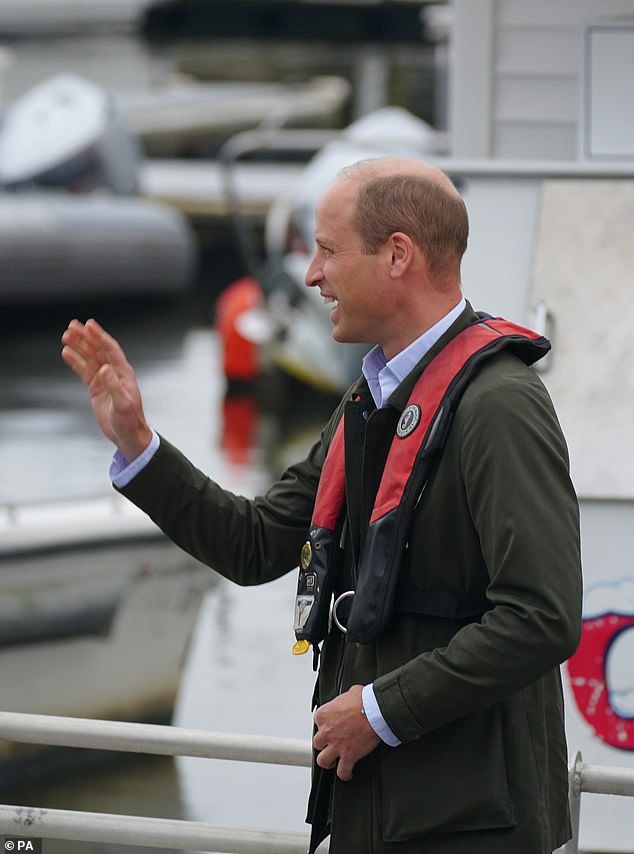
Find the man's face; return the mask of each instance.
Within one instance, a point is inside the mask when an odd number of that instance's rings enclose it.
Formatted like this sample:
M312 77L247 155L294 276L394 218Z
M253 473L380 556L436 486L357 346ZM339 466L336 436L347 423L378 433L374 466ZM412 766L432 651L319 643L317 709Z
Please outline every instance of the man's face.
M388 309L383 250L374 255L365 254L361 239L352 224L356 193L356 182L343 179L327 190L317 206L315 230L316 250L306 274L306 286L318 287L323 298L330 307L333 337L337 342L381 344Z

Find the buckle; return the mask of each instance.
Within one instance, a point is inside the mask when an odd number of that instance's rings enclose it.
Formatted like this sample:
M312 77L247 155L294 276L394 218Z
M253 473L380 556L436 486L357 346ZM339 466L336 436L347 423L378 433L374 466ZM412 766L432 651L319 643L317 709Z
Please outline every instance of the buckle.
M333 621L337 627L342 633L346 634L348 630L346 626L340 622L337 614L337 610L340 604L345 600L354 597L356 591L352 590L349 590L342 593L332 602L331 615Z

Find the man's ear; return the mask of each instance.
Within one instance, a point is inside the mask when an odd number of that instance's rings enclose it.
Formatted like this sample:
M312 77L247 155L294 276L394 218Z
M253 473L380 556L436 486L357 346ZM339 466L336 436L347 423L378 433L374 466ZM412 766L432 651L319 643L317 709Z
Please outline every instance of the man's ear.
M394 276L401 276L409 267L413 261L414 251L414 244L411 238L406 234L402 232L393 232L388 239L387 244L387 248L389 253L390 273Z

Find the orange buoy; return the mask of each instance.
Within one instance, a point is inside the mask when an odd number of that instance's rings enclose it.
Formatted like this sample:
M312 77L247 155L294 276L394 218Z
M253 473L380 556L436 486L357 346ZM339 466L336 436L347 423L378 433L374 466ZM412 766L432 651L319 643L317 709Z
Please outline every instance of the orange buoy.
M253 393L233 392L225 394L222 410L223 420L222 424L221 447L232 464L245 467L251 461L256 442L259 414L259 408L258 401Z
M223 369L228 380L241 382L255 380L261 374L257 344L244 338L240 333L236 325L237 318L245 312L262 305L262 290L259 282L254 277L246 276L235 281L225 288L217 299L215 322L223 347Z

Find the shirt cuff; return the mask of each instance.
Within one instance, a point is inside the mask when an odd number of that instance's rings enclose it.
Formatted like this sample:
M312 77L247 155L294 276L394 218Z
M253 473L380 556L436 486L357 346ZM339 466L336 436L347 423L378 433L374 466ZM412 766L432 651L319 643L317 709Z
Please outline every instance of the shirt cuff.
M371 684L363 686L362 699L364 713L369 723L375 732L381 739L386 744L393 747L399 746L401 742L393 733L386 723L380 710Z
M128 464L122 453L117 449L114 454L109 467L109 475L112 482L117 488L122 488L128 485L133 479L150 461L158 450L160 443L160 439L157 433L153 431L151 440L145 450L130 463Z

